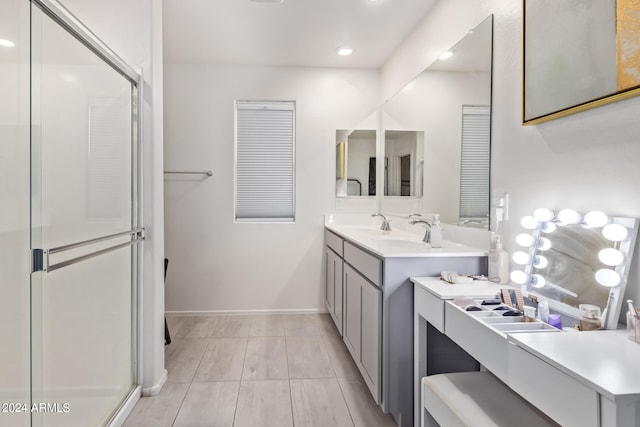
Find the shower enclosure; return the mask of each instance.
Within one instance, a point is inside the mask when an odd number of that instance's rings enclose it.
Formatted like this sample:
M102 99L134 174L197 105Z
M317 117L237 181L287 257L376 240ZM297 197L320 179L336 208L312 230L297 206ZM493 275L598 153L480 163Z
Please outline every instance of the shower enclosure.
M0 206L8 207L0 217L0 273L3 280L0 308L4 343L0 363L0 410L0 426L105 426L129 397L138 392L137 313L143 231L141 220L141 154L138 142L140 89L138 75L55 1L1 0L0 28L9 32L0 48L0 84L4 95L0 153Z

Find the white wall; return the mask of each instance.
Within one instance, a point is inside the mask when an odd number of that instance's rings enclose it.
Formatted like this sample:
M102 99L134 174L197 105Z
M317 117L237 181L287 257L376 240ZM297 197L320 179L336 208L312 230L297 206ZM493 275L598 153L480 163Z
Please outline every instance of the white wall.
M503 223L500 229L506 249L513 252L515 248L515 235L521 230L519 219L541 205L554 209L571 207L584 212L594 209L602 210L608 213L640 217L640 169L636 166L640 155L640 97L633 98L536 126L521 126L522 63L521 31L522 23L522 2L487 0L472 2L461 0L440 1L429 18L419 26L381 71L383 94L394 93L426 65L433 61L438 52L453 44L490 13L494 14L494 45L492 143L492 162L491 177L493 190L510 192L510 220ZM637 300L640 294L638 262L632 268L627 295Z
M168 175L165 179L166 253L170 260L166 285L167 311L277 310L322 310L322 282L323 214L334 211L335 189L335 147L336 129L364 128L361 124L378 106L379 75L376 71L354 70L165 64L165 169L170 170L214 170L211 178ZM296 222L292 224L266 224L234 223L234 99L245 100L294 100L296 104Z

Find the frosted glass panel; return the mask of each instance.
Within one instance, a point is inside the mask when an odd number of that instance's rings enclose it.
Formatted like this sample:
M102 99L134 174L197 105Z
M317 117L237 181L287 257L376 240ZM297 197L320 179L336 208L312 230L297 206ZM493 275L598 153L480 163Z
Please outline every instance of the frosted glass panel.
M27 1L0 0L0 37L14 46L0 46L0 250L0 403L5 404L29 404L30 394L30 372L29 263L29 104L24 101L29 99L29 7ZM23 427L29 426L29 412L18 412L15 407L0 407L0 426Z
M135 89L128 80L37 7L33 5L32 24L31 110L32 118L31 162L32 166L31 205L32 249L51 249L127 231L133 228L135 175L132 101ZM135 308L136 246L125 247L47 272L34 272L31 277L32 314L31 347L32 405L42 405L42 411L31 412L32 426L103 426L127 397L135 382ZM97 251L130 241L129 235L49 255L53 263L84 257Z
M42 313L41 362L40 387L35 392L39 401L56 405L57 410L49 413L34 414L34 420L43 419L43 426L101 426L129 391L133 382L131 316L131 248L126 248L43 275L40 287L41 299Z
M41 203L42 240L50 247L131 229L131 177L132 145L131 104L132 84L51 19L43 16L34 32L34 57L39 57L39 68L37 100L41 104L35 107L39 138L41 174L40 188L34 188Z

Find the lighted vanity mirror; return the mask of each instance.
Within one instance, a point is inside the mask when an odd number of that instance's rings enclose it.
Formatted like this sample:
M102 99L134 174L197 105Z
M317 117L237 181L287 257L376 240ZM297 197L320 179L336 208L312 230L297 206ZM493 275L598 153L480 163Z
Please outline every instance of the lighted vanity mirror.
M422 196L424 153L424 131L385 130L385 133L384 196L410 196L417 197Z
M414 168L413 180L403 192L391 176L385 196L422 197L422 208L428 212L438 212L444 222L486 228L489 224L489 187L492 61L492 16L489 16L449 50L454 54L447 59L440 59L428 67L412 81L384 104L382 120L385 131L385 157L396 151L398 131L411 131L422 141L423 158L417 156L410 161Z
M369 129L341 129L336 131L336 197L345 197L376 196L376 131Z
M592 212L582 215L571 209L564 209L556 213L543 208L524 218L521 223L530 233L519 234L516 240L521 249L513 254L513 261L522 267L511 272L511 281L523 286L523 292L547 299L551 308L578 320L580 304L591 304L599 307L603 314L602 322L607 329L615 329L617 326L639 223L635 218L611 217L601 212Z

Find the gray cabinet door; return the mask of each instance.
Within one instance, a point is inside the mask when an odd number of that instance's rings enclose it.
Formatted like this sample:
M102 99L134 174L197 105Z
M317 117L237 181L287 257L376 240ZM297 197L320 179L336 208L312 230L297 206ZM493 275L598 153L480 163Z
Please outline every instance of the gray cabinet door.
M366 281L362 284L361 295L362 304L361 309L361 362L363 370L363 377L376 402L379 403L380 399L380 373L381 369L380 360L381 347L380 345L381 331L380 327L381 323L381 291L376 287Z
M335 254L329 247L325 247L325 259L326 271L325 294L325 298L326 306L330 314L333 316L334 312L335 286Z
M325 248L326 276L326 282L325 297L327 309L331 315L336 326L341 335L343 334L342 329L343 307L343 261L341 257L328 247Z
M352 267L345 263L344 266L344 277L345 297L344 306L345 310L344 323L344 341L354 360L358 365L360 360L361 348L361 292L363 281L366 285L365 279L356 272Z

